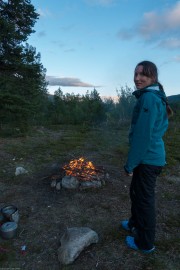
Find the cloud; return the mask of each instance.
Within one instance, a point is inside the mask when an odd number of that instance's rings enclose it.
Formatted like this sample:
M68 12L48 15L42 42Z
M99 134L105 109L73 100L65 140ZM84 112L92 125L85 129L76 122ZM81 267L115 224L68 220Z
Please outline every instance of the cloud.
M61 78L53 76L46 76L46 81L50 82L49 83L49 86L56 86L73 87L94 87L94 85L88 83L82 82L80 79L76 78L68 78L70 77Z
M172 48L170 49L177 49L179 48L180 50L180 38L168 38L170 39L165 39L159 42L158 46L161 47L163 47L168 49Z
M38 9L37 12L40 16L45 17L47 17L52 16L51 12L47 9Z
M164 9L160 12L161 11L152 11L144 13L142 18L138 24L133 27L129 29L122 29L118 32L117 36L122 40L128 40L134 38L140 37L142 39L146 42L154 42L158 43L158 46L163 46L161 47L175 49L179 48L180 36L180 1L178 1L168 9ZM159 42L160 38L163 41Z
M180 24L180 1L178 1L175 5L168 10L164 10L164 11L160 13L156 12L149 12L144 14L143 19L140 23L138 29L137 29L142 36L146 39L150 39L160 34L160 35L169 34L170 32L175 33L179 32Z

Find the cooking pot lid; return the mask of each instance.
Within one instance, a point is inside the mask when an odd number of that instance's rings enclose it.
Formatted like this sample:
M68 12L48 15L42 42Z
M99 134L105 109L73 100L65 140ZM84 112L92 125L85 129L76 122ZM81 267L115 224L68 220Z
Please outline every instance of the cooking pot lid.
M1 231L6 232L7 232L17 229L17 223L13 222L6 222L0 227Z

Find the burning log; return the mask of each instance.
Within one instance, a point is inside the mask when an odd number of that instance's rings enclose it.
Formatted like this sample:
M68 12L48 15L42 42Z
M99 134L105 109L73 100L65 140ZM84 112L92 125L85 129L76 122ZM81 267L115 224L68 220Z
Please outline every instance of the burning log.
M72 189L77 188L81 189L92 188L98 188L105 184L105 180L108 179L108 175L109 174L105 173L105 170L103 166L95 166L91 161L87 161L85 158L81 157L81 158L73 160L72 160L67 164L60 168L61 172L59 175L55 175L51 176L51 186L53 189L56 188L56 190L60 190L61 188Z
M74 176L78 178L79 180L84 181L92 181L96 179L102 178L102 175L104 178L104 168L102 167L95 167L93 163L91 161L87 161L85 158L81 157L82 158L71 160L69 163L69 164L63 166L63 168L65 171L67 176Z

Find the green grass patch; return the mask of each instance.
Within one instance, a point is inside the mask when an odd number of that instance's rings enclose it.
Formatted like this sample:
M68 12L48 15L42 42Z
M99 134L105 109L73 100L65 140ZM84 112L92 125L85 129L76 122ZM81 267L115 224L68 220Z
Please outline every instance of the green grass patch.
M175 125L174 124L173 122L170 122L168 130L165 135L164 139L165 143L167 160L167 168L168 168L179 163L180 161L180 155L179 151L180 147L180 139L179 141L180 135L180 128L179 124Z

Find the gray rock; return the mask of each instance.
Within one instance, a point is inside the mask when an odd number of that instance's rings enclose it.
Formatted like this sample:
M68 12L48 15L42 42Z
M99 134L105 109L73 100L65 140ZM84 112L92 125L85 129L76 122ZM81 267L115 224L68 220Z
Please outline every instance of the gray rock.
M82 181L81 184L81 188L85 188L83 189L88 188L98 188L102 186L102 185L101 181Z
M51 183L51 187L54 188L55 188L57 183L56 179L53 179Z
M64 188L71 189L75 189L79 187L79 182L77 178L76 177L66 176L62 178L62 187Z
M22 167L17 167L15 172L15 176L17 176L21 174L25 174L29 172Z
M64 234L61 238L61 245L59 249L58 250L58 257L59 261L63 264L71 264L79 255L83 250L85 248L94 243L97 243L99 239L97 233L89 228L87 227L75 227L73 228L67 228L66 232Z
M56 185L56 190L60 190L61 188L61 182L58 182Z

